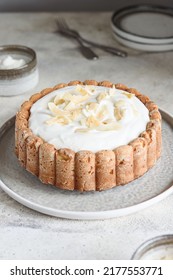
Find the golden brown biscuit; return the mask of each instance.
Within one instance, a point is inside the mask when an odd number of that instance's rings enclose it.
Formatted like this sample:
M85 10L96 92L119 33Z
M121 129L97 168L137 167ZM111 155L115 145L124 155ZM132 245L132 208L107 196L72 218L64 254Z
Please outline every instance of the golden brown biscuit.
M116 168L115 158L115 154L113 151L105 150L96 153L96 178L97 190L100 190L98 191L109 189L115 186L116 186L116 172L115 168Z
M69 149L61 149L56 151L56 186L62 189L73 190L74 190L75 186L75 152Z

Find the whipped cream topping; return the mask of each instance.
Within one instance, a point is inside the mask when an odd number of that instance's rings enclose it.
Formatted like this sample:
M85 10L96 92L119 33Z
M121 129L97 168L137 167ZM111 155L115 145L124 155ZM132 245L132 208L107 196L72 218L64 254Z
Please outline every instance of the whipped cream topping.
M9 55L8 55L6 56L5 56L1 58L0 59L0 69L5 70L11 69L15 69L20 67L26 64L25 60L21 58L20 59L16 59Z
M96 152L100 150L111 150L128 143L138 137L140 133L144 131L149 120L149 112L142 102L132 94L118 89L96 86L81 86L70 86L54 91L40 99L32 106L29 122L29 126L34 134L40 137L49 143L54 145L57 149L64 148L68 148L73 150L76 152L82 150L89 150L93 152Z

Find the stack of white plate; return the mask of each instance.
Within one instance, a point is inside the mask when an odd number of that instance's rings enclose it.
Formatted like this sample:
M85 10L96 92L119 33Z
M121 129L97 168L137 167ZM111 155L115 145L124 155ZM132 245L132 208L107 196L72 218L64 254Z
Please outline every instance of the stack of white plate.
M147 51L168 51L173 50L173 9L168 7L148 5L138 5L127 7L115 12L111 19L111 25L113 32L113 34L117 41L118 41L124 45L135 49Z

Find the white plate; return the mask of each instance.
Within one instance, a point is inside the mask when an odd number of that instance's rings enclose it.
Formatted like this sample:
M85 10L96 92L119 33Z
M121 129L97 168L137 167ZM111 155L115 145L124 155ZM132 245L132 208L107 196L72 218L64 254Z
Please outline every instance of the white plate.
M141 43L152 44L168 44L173 43L173 9L168 7L163 7L155 5L136 5L132 6L126 7L115 12L112 17L111 22L111 26L114 32L120 36L132 41Z
M80 193L76 191L71 192L57 189L56 187L42 184L38 179L29 173L20 166L16 157L14 154L14 118L8 121L0 130L0 153L1 157L0 164L0 186L7 194L20 203L39 212L58 217L73 219L106 219L129 214L143 209L154 204L163 199L173 192L173 166L172 162L173 148L173 117L162 111L163 121L163 153L161 159L158 160L157 164L142 177L124 186L120 186L113 189L101 192Z
M113 35L117 41L118 41L122 44L128 47L139 50L152 52L156 52L171 51L173 50L173 43L171 44L153 44L142 43L129 40L126 40L128 39L121 36L114 32L113 31Z

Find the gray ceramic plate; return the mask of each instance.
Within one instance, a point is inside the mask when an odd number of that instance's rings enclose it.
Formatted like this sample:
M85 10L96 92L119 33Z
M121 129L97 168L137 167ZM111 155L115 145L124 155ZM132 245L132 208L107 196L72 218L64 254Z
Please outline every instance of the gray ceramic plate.
M115 189L102 192L79 193L75 191L73 192L60 190L52 186L42 184L38 179L23 169L19 164L17 159L14 154L14 118L5 123L0 130L0 185L5 192L15 200L24 205L39 212L58 217L73 219L105 219L129 214L145 208L161 200L173 192L173 165L172 161L173 149L173 118L165 112L161 111L163 118L163 153L161 159L158 160L157 164L142 177L127 185L113 188Z
M143 5L139 4L141 5L127 6L117 11L112 15L111 22L111 26L114 32L125 39L140 43L149 44L169 44L173 43L173 29L172 31L173 23L173 9L170 7L164 7L156 5Z

